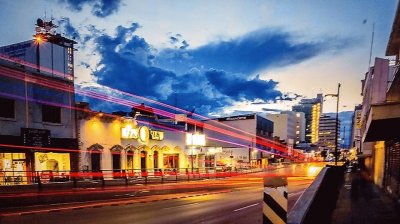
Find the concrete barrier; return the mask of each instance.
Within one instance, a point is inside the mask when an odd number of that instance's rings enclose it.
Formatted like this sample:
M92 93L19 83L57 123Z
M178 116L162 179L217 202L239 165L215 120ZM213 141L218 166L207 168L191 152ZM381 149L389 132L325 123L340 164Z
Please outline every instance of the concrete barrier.
M263 209L263 224L271 223L282 224L286 223L287 217L287 195L288 197L287 190L287 181L286 177L264 177L264 186Z
M297 201L292 209L288 215L287 223L292 224L300 224L305 223L309 224L318 223L329 223L331 213L335 207L339 191L339 187L343 180L344 174L344 166L328 166L323 168L313 182L305 191Z

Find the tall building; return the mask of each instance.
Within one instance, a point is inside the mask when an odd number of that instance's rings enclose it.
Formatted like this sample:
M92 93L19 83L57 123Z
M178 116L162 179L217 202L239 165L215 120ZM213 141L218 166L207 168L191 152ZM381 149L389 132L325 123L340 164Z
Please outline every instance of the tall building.
M278 137L286 143L290 144L294 144L294 142L296 138L296 113L291 111L284 111L279 114L268 114L266 115L267 119L273 121L274 123L273 137Z
M303 112L305 115L305 122L306 126L305 133L305 142L310 143L317 143L318 141L319 118L321 116L323 103L323 95L321 94L317 94L317 97L312 99L302 99L299 103L299 104L292 107L292 110L296 112Z
M321 148L325 149L329 149L331 152L335 150L336 142L339 142L340 130L340 121L337 122L339 122L336 127L336 118L334 117L329 116L325 115L320 116L319 133L319 139L318 144Z
M295 131L296 135L295 143L296 145L301 143L305 141L305 131L306 127L305 114L302 112L296 112L296 127Z
M31 175L37 172L49 171L60 176L67 175L72 170L78 170L78 152L73 151L78 149L76 131L75 112L72 108L75 104L74 94L73 47L76 42L61 36L50 34L51 29L37 26L37 32L44 35L42 40L31 40L6 46L0 47L0 103L1 107L0 114L0 141L3 145L0 149L0 173L5 174L0 176L0 184L24 184L31 183L36 180Z
M352 122L351 139L351 147L357 148L356 149L358 154L359 153L361 152L361 120L362 104L355 106L353 116Z

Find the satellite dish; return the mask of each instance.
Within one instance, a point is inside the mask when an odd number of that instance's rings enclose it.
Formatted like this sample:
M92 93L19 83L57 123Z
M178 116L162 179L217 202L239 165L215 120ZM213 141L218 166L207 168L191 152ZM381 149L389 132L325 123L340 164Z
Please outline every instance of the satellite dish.
M37 26L42 27L44 27L44 23L42 19L38 18L37 21Z

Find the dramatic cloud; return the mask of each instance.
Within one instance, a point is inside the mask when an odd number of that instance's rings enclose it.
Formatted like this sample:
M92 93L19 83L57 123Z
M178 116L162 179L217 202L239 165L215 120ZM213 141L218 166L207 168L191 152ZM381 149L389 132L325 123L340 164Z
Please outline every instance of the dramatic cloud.
M118 11L121 1L122 0L57 0L61 3L64 3L68 5L70 9L74 10L75 11L80 11L82 10L84 5L87 4L91 6L92 8L92 14L98 17L103 18L108 16Z
M325 37L323 41L301 42L296 42L296 37L288 33L275 30L262 29L237 38L213 43L194 49L185 50L186 47L176 50L166 49L162 52L166 57L161 57L156 60L156 64L170 68L178 62L178 69L184 70L193 67L200 67L220 69L229 72L237 73L252 74L264 69L282 66L287 66L302 62L323 53L331 51L342 50L352 46L353 41ZM182 59L187 59L184 63L180 63Z
M80 40L80 35L77 29L73 27L71 23L70 24L70 19L66 17L62 17L59 21L59 25L62 27L63 31L67 37L78 40Z
M268 103L285 100L293 100L300 96L293 93L284 94L277 90L278 83L273 80L264 80L254 73L255 71L276 66L284 66L303 61L313 57L336 46L344 46L348 43L338 41L330 44L316 43L292 43L289 33L258 31L230 41L219 42L193 49L188 48L189 44L184 40L180 34L171 35L167 38L172 47L167 49L159 50L154 49L145 39L135 34L140 25L133 22L129 27L118 26L114 37L93 27L87 27L91 33L96 52L100 57L100 61L92 72L99 84L107 86L150 98L189 110L193 110L204 115L222 112L227 106L231 106L238 102Z
M211 70L204 73L211 84L222 93L228 96L237 101L241 101L246 100L253 101L259 99L266 101L273 99L273 100L282 95L280 91L276 90L275 88L278 83L272 80L261 80L258 75L253 79L247 80L242 77L238 76L234 76L223 71Z

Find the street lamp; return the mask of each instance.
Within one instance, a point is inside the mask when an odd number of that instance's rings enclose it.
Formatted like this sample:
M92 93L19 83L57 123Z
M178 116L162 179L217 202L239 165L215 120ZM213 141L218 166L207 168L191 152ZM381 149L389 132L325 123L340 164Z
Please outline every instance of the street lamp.
M205 136L204 134L200 134L196 133L195 134L191 133L186 133L186 145L188 145L190 147L191 151L191 164L192 174L193 172L193 168L194 164L193 158L194 152L194 148L197 146L205 146Z
M337 150L338 152L338 129L339 113L338 111L339 107L340 89L341 85L339 82L338 85L337 94L328 94L324 96L329 96L336 97L337 99L336 116L335 134L335 166L337 166L338 155Z

